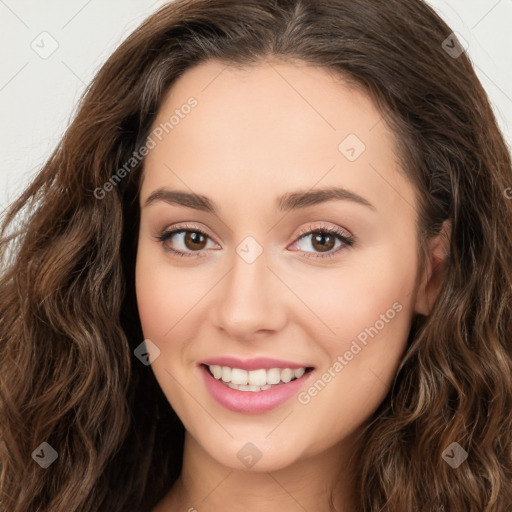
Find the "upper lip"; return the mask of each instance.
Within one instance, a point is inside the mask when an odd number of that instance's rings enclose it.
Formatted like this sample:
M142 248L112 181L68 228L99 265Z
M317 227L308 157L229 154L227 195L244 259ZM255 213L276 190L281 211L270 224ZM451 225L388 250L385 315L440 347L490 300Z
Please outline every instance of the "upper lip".
M249 370L263 369L280 368L286 368L295 369L312 367L312 365L277 359L264 357L260 357L244 360L230 356L222 356L220 357L213 357L202 361L201 364L210 365L229 366L227 367Z

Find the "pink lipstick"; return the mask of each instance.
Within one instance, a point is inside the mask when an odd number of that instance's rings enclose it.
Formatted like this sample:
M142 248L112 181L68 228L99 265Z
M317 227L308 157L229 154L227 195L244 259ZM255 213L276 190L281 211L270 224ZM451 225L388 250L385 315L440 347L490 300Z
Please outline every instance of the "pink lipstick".
M306 386L314 370L311 366L292 362L267 358L257 358L244 361L236 358L228 357L206 359L198 367L207 388L214 400L228 410L244 413L262 413L273 409L284 403ZM274 385L266 383L262 386L239 386L245 388L255 388L250 390L244 390L234 389L230 386L240 387L230 382L226 382L219 377L219 367L226 367L249 371L258 369L260 376L264 370L272 370L275 377L276 369L290 369L280 375L286 374L287 378L282 377L286 382L280 381ZM211 372L209 366L216 366L217 373L216 378ZM298 377L290 377L296 370Z

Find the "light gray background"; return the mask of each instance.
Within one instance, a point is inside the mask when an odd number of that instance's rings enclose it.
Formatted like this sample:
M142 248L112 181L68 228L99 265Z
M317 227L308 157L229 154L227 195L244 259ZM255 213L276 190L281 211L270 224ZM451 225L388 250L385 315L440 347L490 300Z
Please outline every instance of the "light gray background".
M0 141L0 213L16 197L49 155L62 135L86 86L105 60L130 32L148 15L166 2L159 0L0 0ZM512 0L427 0L455 31L462 35L469 45L467 51L483 84L489 95L502 130L510 147L512 143ZM43 53L52 51L52 44L58 48L49 57Z

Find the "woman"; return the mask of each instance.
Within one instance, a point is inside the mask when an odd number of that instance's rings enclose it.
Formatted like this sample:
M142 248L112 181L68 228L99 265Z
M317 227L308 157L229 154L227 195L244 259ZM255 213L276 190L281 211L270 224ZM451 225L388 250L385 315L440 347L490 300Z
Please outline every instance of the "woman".
M433 511L506 512L512 504L512 245L511 159L485 93L457 39L431 8L421 1L181 0L160 8L119 47L96 76L63 140L30 186L11 207L3 220L1 296L1 505L7 511L151 511L198 510Z

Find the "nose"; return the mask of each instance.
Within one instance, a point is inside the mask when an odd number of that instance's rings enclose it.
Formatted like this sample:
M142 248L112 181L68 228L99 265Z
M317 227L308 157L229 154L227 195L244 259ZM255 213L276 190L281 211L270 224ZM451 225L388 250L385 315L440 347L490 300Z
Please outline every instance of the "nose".
M285 326L287 319L287 305L290 298L286 288L269 267L268 255L264 250L254 261L246 260L234 251L231 261L232 265L230 270L218 285L213 308L214 322L217 328L225 332L225 336L242 341L248 341L262 335L267 335L280 330Z

